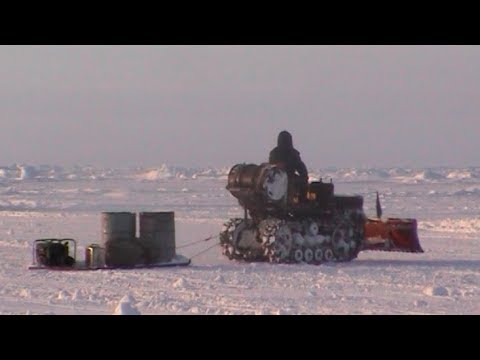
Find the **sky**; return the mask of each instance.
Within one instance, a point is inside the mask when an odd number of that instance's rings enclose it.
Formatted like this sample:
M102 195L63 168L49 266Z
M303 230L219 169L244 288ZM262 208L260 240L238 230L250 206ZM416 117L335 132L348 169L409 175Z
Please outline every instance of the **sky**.
M244 162L266 162L280 131L287 130L292 133L294 144L309 168L342 167L381 167L480 166L480 46L261 46L192 46L0 46L0 166L18 163L31 164L70 165L87 164L110 167L155 166L164 163L181 166L228 166Z

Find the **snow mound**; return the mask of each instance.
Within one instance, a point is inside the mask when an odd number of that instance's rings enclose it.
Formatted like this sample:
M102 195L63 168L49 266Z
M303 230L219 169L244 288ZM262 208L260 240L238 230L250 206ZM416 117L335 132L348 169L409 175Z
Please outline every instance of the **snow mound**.
M386 170L380 169L351 169L342 171L341 177L345 179L360 181L367 181L383 179L389 178L390 174Z
M216 283L225 284L225 281L223 276L221 275L217 275L219 276L216 276L214 280Z
M84 297L81 290L80 289L76 289L73 294L72 296L72 300L80 300L84 299Z
M64 290L60 290L62 291L59 291L57 298L59 300L65 300L70 298L70 294L66 291Z
M142 173L137 176L137 179L141 180L152 181L162 180L166 179L170 179L175 177L166 165L162 165L160 168L147 170L146 172Z
M192 307L189 310L190 313L195 314L199 314L200 312L199 308L196 306Z
M218 169L214 168L200 169L202 168L188 168L163 164L160 168L139 169L141 172L134 176L137 180L150 181L154 181L176 179L182 180L189 179L226 179L229 169L225 168Z
M449 296L449 292L447 288L445 287L439 286L435 286L433 287L426 287L423 291L425 295L431 296L442 297Z
M17 167L20 172L20 174L18 178L20 180L26 180L33 179L36 175L36 171L35 167L26 165L22 165Z
M140 311L133 305L134 300L132 296L131 295L127 295L122 298L117 306L114 311L113 315L141 315Z
M31 290L29 289L24 288L22 289L21 290L19 296L23 298L31 298L32 296Z
M411 170L402 168L393 168L387 171L390 177L403 177L408 176L411 172Z
M185 289L189 287L187 282L182 278L179 278L173 283L173 287L176 289Z
M440 180L444 178L442 175L430 169L426 169L426 170L420 172L416 174L412 179L424 181L435 180Z
M455 170L449 172L446 177L448 179L457 180L470 179L475 178L475 175L470 171Z

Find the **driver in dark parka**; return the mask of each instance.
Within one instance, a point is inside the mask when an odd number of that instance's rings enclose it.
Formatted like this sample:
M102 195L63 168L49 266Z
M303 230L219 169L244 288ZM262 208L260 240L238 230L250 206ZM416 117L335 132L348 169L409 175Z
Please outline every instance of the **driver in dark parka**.
M304 163L301 159L300 154L293 146L292 135L287 131L283 131L278 134L277 145L269 154L269 163L281 166L285 169L288 175L289 179L293 179L294 183L298 186L301 201L305 200L308 187L308 172Z

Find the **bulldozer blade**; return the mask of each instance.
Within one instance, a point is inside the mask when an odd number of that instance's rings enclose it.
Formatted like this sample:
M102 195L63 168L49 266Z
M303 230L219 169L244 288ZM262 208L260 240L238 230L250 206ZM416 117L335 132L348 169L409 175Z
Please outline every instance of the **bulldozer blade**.
M390 218L385 221L378 219L367 219L365 226L365 237L363 246L363 250L375 250L384 251L422 253L424 252L420 245L417 230L417 221L414 219L408 219Z

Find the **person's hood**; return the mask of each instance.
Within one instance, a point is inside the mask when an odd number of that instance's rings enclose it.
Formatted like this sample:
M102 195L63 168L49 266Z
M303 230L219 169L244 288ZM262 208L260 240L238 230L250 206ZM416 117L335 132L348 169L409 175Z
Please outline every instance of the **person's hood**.
M279 133L277 142L277 146L282 149L289 149L293 148L293 144L292 135L287 131L283 131Z

